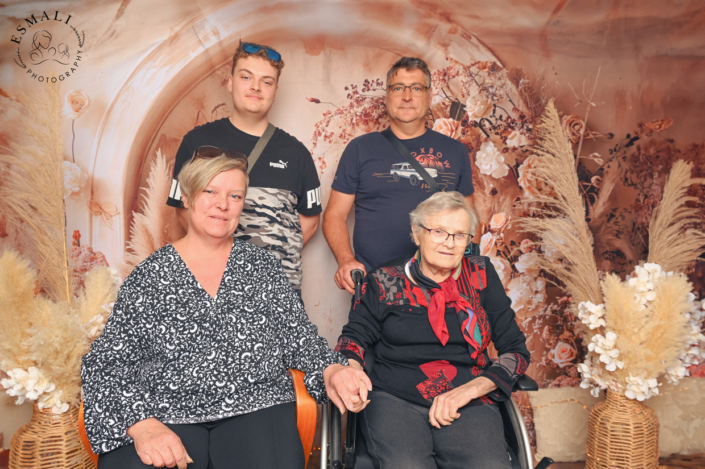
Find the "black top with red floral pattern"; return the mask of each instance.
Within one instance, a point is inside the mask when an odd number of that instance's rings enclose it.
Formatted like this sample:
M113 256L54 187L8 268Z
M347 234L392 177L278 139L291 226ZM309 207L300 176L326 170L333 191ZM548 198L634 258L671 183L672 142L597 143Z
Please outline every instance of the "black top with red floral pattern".
M366 351L372 347L374 363L370 376L374 389L385 391L412 402L431 407L434 397L483 375L499 387L480 399L472 401L469 405L488 404L509 399L516 380L527 370L530 358L525 342L525 336L518 326L509 299L493 266L487 257L466 255L457 284L460 292L472 306L482 338L481 349L475 359L471 358L468 342L463 338L455 307L446 307L445 317L450 339L444 347L436 336L429 321L427 307L433 294L413 280L409 270L404 268L409 260L401 258L388 262L367 275L363 281L361 298L353 305L348 324L344 327L336 349L348 358L365 365ZM500 356L493 362L489 359L488 346L492 341Z

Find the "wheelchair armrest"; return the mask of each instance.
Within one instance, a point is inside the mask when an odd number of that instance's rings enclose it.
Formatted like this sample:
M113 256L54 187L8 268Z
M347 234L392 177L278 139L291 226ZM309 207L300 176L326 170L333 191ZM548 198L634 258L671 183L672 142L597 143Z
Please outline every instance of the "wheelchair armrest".
M522 375L517 380L514 387L514 391L538 391L539 387L535 380L528 376Z

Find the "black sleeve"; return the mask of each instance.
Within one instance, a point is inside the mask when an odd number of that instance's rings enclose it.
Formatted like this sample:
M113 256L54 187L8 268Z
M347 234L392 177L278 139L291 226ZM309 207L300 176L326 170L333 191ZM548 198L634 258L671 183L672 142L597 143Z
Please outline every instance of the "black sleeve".
M486 260L486 275L487 287L481 291L481 302L490 323L492 340L498 352L499 357L488 369L484 371L483 376L494 382L506 397L510 397L516 381L526 370L530 361L530 354L526 346L526 339L524 334L518 326L515 313L511 307L511 301L506 294L503 286L491 262Z
M376 283L369 273L362 282L362 295L358 302L354 302L350 312L348 323L344 326L336 348L341 353L348 359L357 361L364 366L365 350L379 341L382 326L381 313L383 307L378 300L378 291L372 286Z
M322 213L320 182L314 161L311 155L305 147L300 142L296 141L297 145L297 153L300 153L299 178L302 196L299 199L296 209L299 214L306 216L312 216Z
M179 208L183 208L180 188L178 184L177 178L183 166L192 158L195 148L191 148L189 134L186 134L181 143L176 155L173 173L173 178L167 201L167 205Z
M156 405L147 387L141 379L140 366L148 361L144 340L145 328L143 318L152 309L151 296L145 293L150 291L149 280L144 277L144 273L139 267L129 275L120 289L111 314L108 319L103 332L91 345L90 352L83 356L81 372L82 386L84 394L84 415L86 431L94 453L103 453L133 442L125 431L133 424L156 415Z

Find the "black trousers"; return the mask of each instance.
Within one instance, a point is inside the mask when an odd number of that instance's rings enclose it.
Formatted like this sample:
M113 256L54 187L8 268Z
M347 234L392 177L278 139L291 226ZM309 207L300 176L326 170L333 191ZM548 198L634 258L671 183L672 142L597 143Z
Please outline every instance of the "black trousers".
M383 469L512 469L506 447L500 410L494 405L466 406L458 410L462 417L438 430L429 423L429 408L405 400L383 391L372 391L368 396L370 402L363 412L361 429L375 467Z
M188 469L246 469L253 468L270 469L287 468L304 469L304 454L296 423L296 406L293 402L274 406L250 413L211 422L192 424L167 424L168 427L178 435L194 463L188 465ZM99 456L98 469L140 469L154 467L142 464L133 444L129 444Z

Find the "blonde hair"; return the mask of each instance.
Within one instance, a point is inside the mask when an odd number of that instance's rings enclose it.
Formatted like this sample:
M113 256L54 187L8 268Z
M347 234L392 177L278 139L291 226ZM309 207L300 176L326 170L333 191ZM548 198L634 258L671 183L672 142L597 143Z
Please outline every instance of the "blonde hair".
M223 172L235 169L240 170L245 176L246 192L249 184L249 178L247 172L247 159L231 159L224 154L214 158L197 158L184 165L178 176L178 181L182 195L186 197L191 204L195 199L196 195L200 193L209 183L214 177Z
M473 236L479 224L479 220L478 216L474 210L466 204L464 196L456 191L451 192L437 192L427 199L421 202L410 214L410 218L412 231L411 236L414 241L414 233L418 234L419 229L425 222L428 217L444 211L453 211L460 210L466 212L470 222L469 235Z

